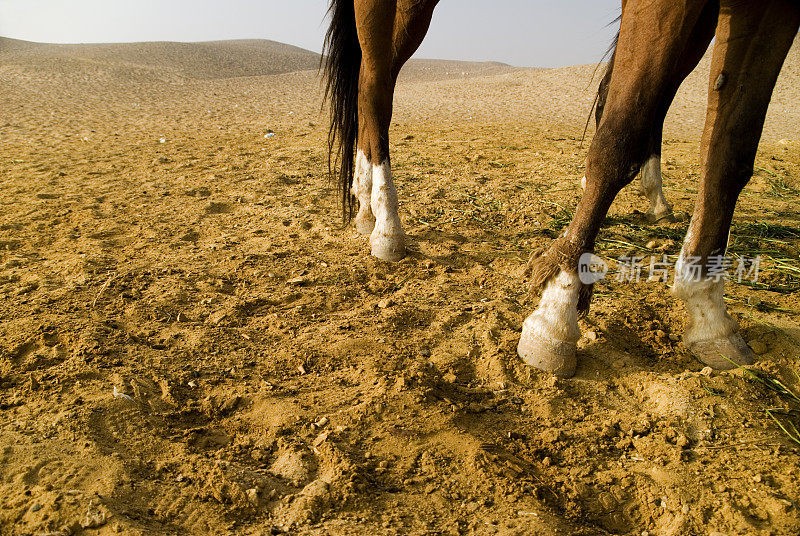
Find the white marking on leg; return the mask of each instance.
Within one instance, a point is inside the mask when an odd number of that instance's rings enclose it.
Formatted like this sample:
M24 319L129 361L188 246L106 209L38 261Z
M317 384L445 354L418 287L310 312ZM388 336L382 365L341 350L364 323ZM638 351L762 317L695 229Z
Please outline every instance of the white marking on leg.
M647 213L655 222L670 217L672 213L672 207L668 202L664 194L662 177L660 156L653 154L645 163L641 169L641 188L642 192L650 202L650 206Z
M585 175L580 179L581 188L584 192L586 190L587 180L586 176Z
M574 374L576 363L575 355L577 342L580 337L577 308L581 283L577 273L569 273L562 270L558 275L550 280L545 287L538 308L524 322L520 341L518 345L518 353L525 362L534 367L551 372L557 376L568 377Z
M672 288L673 294L684 301L689 315L689 325L683 337L684 344L700 361L717 369L729 369L737 365L751 364L753 360L752 353L739 333L736 321L728 314L724 299L724 281L715 281L704 276L699 277L688 268L683 250L676 264L675 282ZM691 236L691 230L684 245L684 251Z
M376 220L374 229L371 234L370 241L373 255L381 259L394 262L404 257L405 253L405 237L399 217L397 192L393 183L390 166L388 160L379 165L373 165L372 174L371 208Z
M359 209L355 219L355 225L357 230L360 234L367 235L371 234L375 225L375 218L372 211L371 204L372 180L372 166L363 151L359 149L356 156L356 163L352 191L359 201Z

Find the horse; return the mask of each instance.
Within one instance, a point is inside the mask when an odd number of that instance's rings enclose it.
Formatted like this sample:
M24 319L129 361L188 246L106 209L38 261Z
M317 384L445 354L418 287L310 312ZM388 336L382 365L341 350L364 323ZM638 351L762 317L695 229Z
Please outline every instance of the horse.
M661 126L679 84L697 65L713 35L714 43L706 120L701 141L703 171L697 199L678 261L672 293L686 304L690 321L682 342L700 362L719 370L753 363L753 355L724 304L724 279L710 273L709 260L724 255L737 198L751 176L768 104L779 73L800 25L800 4L792 0L623 0L618 38L609 70L602 82L597 104L597 131L587 153L584 192L570 224L542 255L534 255L528 263L532 289L542 293L537 309L524 321L517 353L528 365L561 377L574 376L577 366L578 319L588 312L594 283L581 280L578 267L593 253L599 228L617 194L643 169L646 180L660 184L659 161ZM355 220L358 231L369 235L373 255L392 262L403 257L405 244L389 162L388 131L394 87L399 70L424 39L437 0L352 1L331 0L332 24L327 34L326 95L330 98L333 118L329 144L340 160L339 174L345 215L353 214L352 194L360 202Z
M389 129L394 89L400 70L421 44L428 30L434 10L439 0L398 0L387 2L377 2L373 0L331 0L329 11L331 22L326 34L323 53L326 99L330 101L331 125L328 138L330 163L338 159L338 181L345 223L353 216L354 200L359 204L354 225L360 234L369 235L372 255L387 261L399 261L405 254L405 238L399 216L396 190L392 179L389 152ZM667 109L655 123L651 141L651 157L641 169L641 192L651 203L646 215L650 222L675 221L671 206L664 195L660 170L661 133ZM599 87L596 110L596 123L600 124L614 62L613 55ZM709 35L697 41L700 58L705 51L714 31Z

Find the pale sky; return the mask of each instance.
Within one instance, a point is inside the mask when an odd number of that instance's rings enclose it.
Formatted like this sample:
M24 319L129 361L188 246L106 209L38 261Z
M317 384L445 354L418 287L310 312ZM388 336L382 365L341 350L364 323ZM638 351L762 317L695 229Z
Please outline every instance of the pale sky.
M249 38L271 39L319 52L326 27L323 18L328 5L326 0L0 0L0 36L43 42L69 43L86 42L195 41ZM620 0L441 0L426 39L416 56L427 58L500 61L519 66L548 67L598 62L606 50L617 28L615 24L608 26L620 12Z

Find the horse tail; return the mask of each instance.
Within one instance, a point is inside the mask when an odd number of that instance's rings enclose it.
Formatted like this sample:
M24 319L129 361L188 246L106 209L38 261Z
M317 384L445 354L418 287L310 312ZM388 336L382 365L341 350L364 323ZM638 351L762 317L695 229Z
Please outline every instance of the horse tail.
M619 30L615 36L604 57L610 56L610 60L606 65L599 85L595 103L595 114L596 126L599 126L603 113L606 102L608 92L608 88L613 70L615 58L615 54L619 38Z
M604 54L592 75L592 80L604 59L610 56L610 59L603 69L601 79L590 111L586 121L581 139L581 147L585 138L593 112L595 117L595 127L599 127L605 107L608 92L608 88L613 70L616 50L619 38L619 30L615 36L611 44ZM616 19L611 24L621 21L621 15Z
M320 67L324 72L324 99L329 102L331 123L328 135L328 161L329 173L335 174L338 166L338 185L342 202L343 220L346 224L353 215L353 200L351 189L353 181L355 154L358 126L358 83L362 54L357 35L354 5L354 0L330 0L329 14L331 23L326 33Z

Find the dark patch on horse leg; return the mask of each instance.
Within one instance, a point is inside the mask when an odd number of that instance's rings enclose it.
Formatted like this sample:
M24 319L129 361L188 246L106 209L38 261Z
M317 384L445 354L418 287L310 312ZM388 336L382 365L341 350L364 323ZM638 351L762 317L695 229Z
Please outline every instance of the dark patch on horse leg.
M563 270L572 273L577 273L580 257L589 250L577 246L564 237L555 240L547 251L533 253L527 264L525 272L530 278L530 292L541 292L551 280ZM593 285L583 284L579 292L578 309L580 316L584 316L588 311L591 299Z

